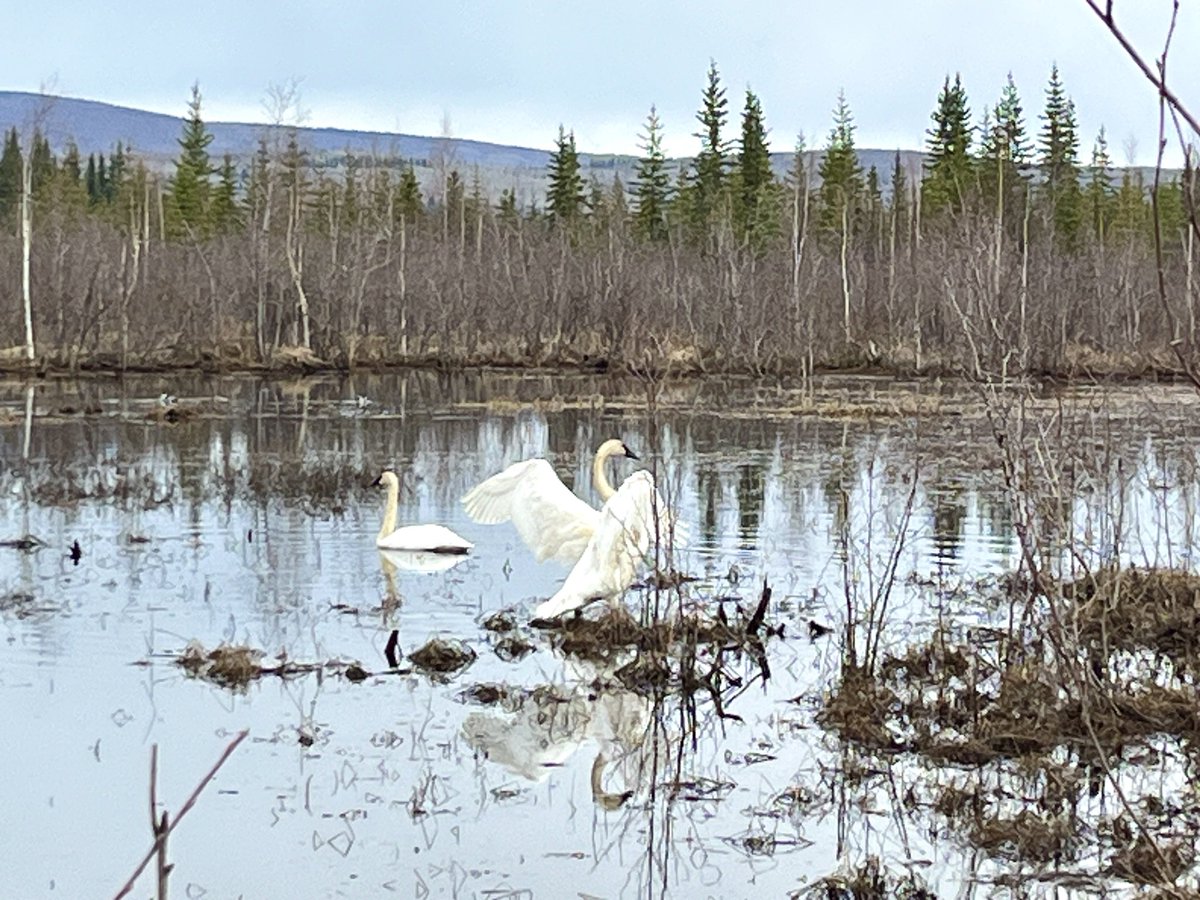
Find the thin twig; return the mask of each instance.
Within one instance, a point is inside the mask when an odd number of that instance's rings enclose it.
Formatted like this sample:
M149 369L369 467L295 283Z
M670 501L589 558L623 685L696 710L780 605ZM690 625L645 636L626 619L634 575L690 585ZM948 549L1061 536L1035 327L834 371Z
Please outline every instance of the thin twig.
M1097 15L1132 60L1155 87L1159 93L1187 122L1195 134L1200 135L1200 125L1175 94L1166 86L1165 77L1156 74L1116 24L1113 13L1113 0L1107 0L1103 10L1097 0L1086 0L1087 4ZM1172 26L1173 31L1175 17L1178 11L1178 0L1173 3Z
M199 796L233 752L248 735L248 729L240 732L225 749L217 761L199 783L172 821L166 824L166 828L151 847L128 880L114 896L114 900L127 896L132 890L137 879L145 869L159 848L160 841L164 841L195 804Z

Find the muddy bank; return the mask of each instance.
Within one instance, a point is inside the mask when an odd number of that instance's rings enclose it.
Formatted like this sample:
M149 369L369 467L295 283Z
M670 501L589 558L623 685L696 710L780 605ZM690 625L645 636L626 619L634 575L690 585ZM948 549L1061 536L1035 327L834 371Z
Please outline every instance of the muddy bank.
M385 372L411 370L470 372L493 370L554 374L609 373L662 380L731 376L786 378L808 370L813 376L854 375L907 378L974 378L973 370L957 358L929 353L919 359L909 352L882 353L874 348L851 346L810 362L807 358L783 356L762 360L729 355L723 348L682 345L663 354L629 356L575 348L510 350L495 348L417 353L359 352L353 360L322 356L300 347L282 347L261 358L253 347L231 343L212 348L174 347L120 354L113 352L83 352L70 348L41 348L34 362L27 361L21 348L0 349L0 374L19 376L105 376L129 374L294 375L346 374L358 371ZM1127 353L1105 353L1082 347L1067 353L1062 365L1033 367L1021 376L1030 380L1079 381L1187 382L1187 374L1175 356L1166 349Z

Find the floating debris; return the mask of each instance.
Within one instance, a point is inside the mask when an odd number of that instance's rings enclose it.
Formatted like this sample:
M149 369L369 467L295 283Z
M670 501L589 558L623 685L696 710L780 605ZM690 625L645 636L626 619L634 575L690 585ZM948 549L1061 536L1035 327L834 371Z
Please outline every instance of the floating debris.
M494 649L497 656L505 662L512 662L523 658L535 651L535 645L518 635L508 635L495 642Z
M17 538L7 539L0 540L0 548L14 549L24 552L29 552L48 545L44 542L32 535L27 534Z
M267 675L286 677L324 671L340 674L357 684L371 675L357 663L333 660L323 663L305 663L288 660L285 653L280 653L275 665L262 665L266 655L263 651L244 645L221 644L209 652L198 640L191 640L175 661L190 675L235 690L244 690L252 681Z
M465 668L475 660L477 655L475 651L460 641L433 638L407 658L417 667L428 672L443 674L455 672Z
M505 609L496 612L489 616L483 621L482 626L485 630L493 632L501 633L513 631L517 626L517 619L514 610L510 609Z
M510 696L510 691L506 686L492 683L480 683L469 687L459 693L458 698L463 702L469 702L488 706L497 704L506 699Z
M190 675L210 681L225 687L244 689L249 683L262 675L264 671L261 661L264 656L263 652L244 645L234 645L222 644L208 652L201 643L193 640L187 645L177 661Z

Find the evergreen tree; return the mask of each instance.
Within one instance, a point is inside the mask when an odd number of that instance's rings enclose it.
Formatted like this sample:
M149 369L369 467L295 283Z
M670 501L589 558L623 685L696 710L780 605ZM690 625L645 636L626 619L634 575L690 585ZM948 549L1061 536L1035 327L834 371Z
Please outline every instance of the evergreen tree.
M265 223L269 223L266 207L270 189L271 163L267 138L265 134L259 137L258 145L251 160L249 175L243 202L247 220L254 229L262 229Z
M855 149L853 117L843 91L839 91L837 105L834 111L834 124L829 136L826 149L818 170L822 182L820 192L821 207L820 214L820 224L825 228L840 232L844 222L852 219L856 213L863 189L862 172Z
M80 156L78 147L73 140L68 142L60 170L62 176L67 184L76 185L80 183L82 176Z
M413 165L410 163L403 169L397 190L397 196L395 212L406 222L411 223L416 221L420 216L423 210L423 201L420 188Z
M109 175L106 162L103 153L97 155L96 182L98 194L100 199L105 199L109 193Z
M237 200L238 174L230 154L225 154L219 172L219 179L212 194L210 212L210 218L213 231L219 234L227 234L237 231L240 227L240 208Z
M31 157L30 158L32 190L33 195L38 195L42 187L53 179L57 170L57 165L48 140L38 129L33 132Z
M15 212L20 200L23 160L17 128L13 127L7 134L4 141L3 151L0 155L0 225L8 223Z
M979 170L981 187L985 199L993 208L1000 199L998 195L1002 188L1005 212L1022 209L1027 182L1022 170L1028 164L1030 154L1022 104L1010 72L995 111L985 111L985 122L981 132L981 146Z
M1058 73L1057 65L1053 65L1046 93L1046 102L1040 141L1040 164L1043 174L1042 189L1054 228L1070 242L1077 234L1082 218L1082 200L1079 186L1077 125L1074 104L1066 94Z
M907 175L901 161L900 151L896 150L894 158L891 176L891 194L889 211L892 218L897 236L902 239L906 232L908 221L909 188Z
M484 192L479 166L475 165L473 169L470 191L466 198L465 205L465 214L469 222L476 222L479 218L487 215L490 208Z
M1149 214L1143 181L1140 173L1135 174L1128 167L1123 171L1121 183L1115 198L1111 231L1131 237L1148 230Z
M724 203L728 160L728 146L723 137L723 129L728 114L727 101L715 61L710 61L706 87L702 96L702 106L696 117L702 129L694 135L701 140L701 148L695 159L693 173L689 180L690 192L687 202L690 229L697 240L706 240L710 234Z
M973 163L970 155L972 132L966 94L958 74L952 86L947 75L932 118L934 127L928 131L928 146L922 189L922 206L928 215L933 216L945 210L962 211L973 177Z
M1108 170L1111 166L1105 130L1102 125L1093 147L1086 201L1089 216L1094 237L1103 242L1109 230L1113 214L1114 191L1112 185L1112 178Z
M497 206L497 217L500 222L508 226L515 226L519 220L519 215L514 187L509 187L502 190Z
M97 181L95 155L90 153L86 167L85 182L86 190L90 204L94 205L100 201L101 197Z
M55 201L65 209L81 210L89 204L82 172L79 151L74 141L69 141L65 150L62 162L58 168L55 189Z
M747 88L738 160L738 195L735 210L735 219L740 237L758 247L777 230L777 186L772 172L765 125L760 101L754 93Z
M551 157L548 166L547 211L552 220L562 223L574 222L579 218L584 206L583 181L573 132L567 133L561 124L555 150Z
M993 129L984 135L984 155L990 155L1007 160L1019 167L1028 164L1030 152L1024 118L1024 113L1017 89L1010 72L998 103L995 107L993 121Z
M207 149L213 138L206 127L201 116L201 96L198 84L192 87L192 97L179 142L181 152L176 162L176 172L169 182L170 204L168 220L173 234L179 236L191 234L200 237L207 233L209 224L210 180L212 168Z
M667 212L670 200L670 178L664 153L662 149L662 125L652 104L646 124L646 128L640 148L644 151L644 155L637 163L633 189L636 202L633 224L635 232L644 238L654 241L666 239L668 233Z
M465 220L465 202L466 194L465 185L458 170L453 168L446 179L443 202L445 207L443 211L450 230L450 234L456 238L461 233Z
M110 203L114 202L123 185L125 177L125 149L122 143L118 142L110 158L107 178L105 184L105 200Z

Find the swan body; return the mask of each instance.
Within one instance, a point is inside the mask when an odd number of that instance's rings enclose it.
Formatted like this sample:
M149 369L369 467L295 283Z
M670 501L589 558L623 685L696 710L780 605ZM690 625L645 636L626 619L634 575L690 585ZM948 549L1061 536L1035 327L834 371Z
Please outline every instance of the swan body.
M524 542L534 553L539 563L551 558L567 565L574 565L584 553L601 518L601 512L577 496L563 483L547 460L536 458L516 463L482 482L464 496L462 502L469 517L480 524L495 524L511 521ZM605 463L612 457L638 458L621 440L611 439L600 445L593 462L593 483L602 501L607 501L616 494L605 473Z
M386 489L386 502L383 522L376 540L377 549L446 554L466 554L474 545L446 527L438 524L413 525L396 528L399 481L394 471L384 470L376 481L375 485L383 485Z
M643 469L630 475L599 512L599 520L585 549L558 592L537 607L534 612L535 619L549 619L580 608L593 600L618 598L633 582L642 568L655 538L655 514L665 523L661 498L657 494L652 475Z
M467 553L436 552L425 550L402 550L379 548L381 567L386 575L400 571L420 573L433 573L445 571L458 565L465 559ZM411 526L419 529L423 526Z

